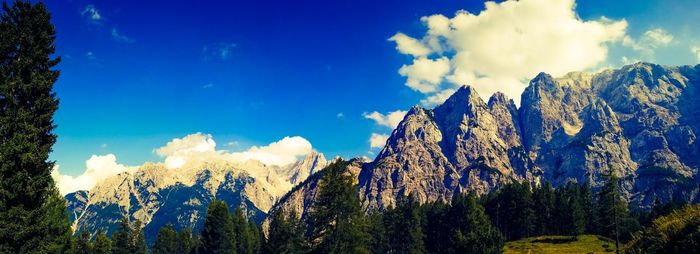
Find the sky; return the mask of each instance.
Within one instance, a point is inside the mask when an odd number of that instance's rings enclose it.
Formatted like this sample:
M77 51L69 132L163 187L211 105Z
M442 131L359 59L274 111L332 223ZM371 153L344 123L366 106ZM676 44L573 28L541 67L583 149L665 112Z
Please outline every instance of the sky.
M236 160L256 159L271 165L283 165L316 149L329 157L374 157L407 110L414 105L430 108L440 103L462 84L473 85L485 100L495 91L501 91L517 102L527 81L541 71L560 76L572 71L596 71L641 61L672 65L693 65L700 62L700 29L693 25L700 19L700 1L675 1L529 0L485 3L471 0L332 1L166 1L46 0L57 32L56 55L63 59L57 68L62 73L54 87L61 104L55 116L58 140L50 157L59 165L54 176L63 192L92 187L96 181L148 162L163 162L171 168L177 168L187 161L214 155Z

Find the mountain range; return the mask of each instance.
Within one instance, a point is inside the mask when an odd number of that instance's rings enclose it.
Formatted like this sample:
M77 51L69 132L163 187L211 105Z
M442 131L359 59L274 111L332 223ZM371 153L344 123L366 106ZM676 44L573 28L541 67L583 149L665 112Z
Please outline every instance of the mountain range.
M347 171L355 176L362 205L369 211L383 210L394 205L403 196L411 195L420 202L449 201L455 194L469 192L484 194L512 181L525 181L537 184L548 182L560 187L570 181L590 185L595 192L603 185L606 177L613 174L620 178L623 197L635 207L648 208L656 202L681 201L698 203L700 147L697 141L700 125L700 66L670 67L647 63L638 63L615 70L607 70L595 74L576 72L557 78L542 72L531 80L522 95L520 107L501 93L494 93L486 103L473 88L464 85L442 104L432 109L413 107L395 129L378 155L372 162L352 161ZM286 195L272 208L271 213L294 209L300 217L305 215L317 192L316 188L319 177L312 177Z
M472 87L462 86L442 104L432 109L413 106L387 140L385 146L372 162L354 158L345 170L355 177L362 206L369 211L383 210L394 205L402 196L413 195L419 202L450 201L455 194L469 192L485 194L509 182L525 181L535 184L549 182L558 187L571 181L590 185L594 191L601 187L606 176L613 174L620 177L624 196L633 206L647 208L657 200L699 202L700 144L696 141L700 128L700 65L673 67L638 62L615 70L606 70L595 74L575 72L556 78L542 72L531 80L522 94L519 107L502 93L495 93L485 102ZM147 238L153 239L159 227L171 222L177 229L186 227L201 228L207 203L214 199L225 200L232 208L241 206L248 216L258 222L273 212L296 210L299 216L305 216L318 191L318 182L327 163L322 154L314 153L287 167L271 167L255 161L243 163L211 161L183 170L167 171L162 164L146 164L132 172L124 173L101 182L91 190L72 193L66 196L74 230L100 230L113 231L124 213L145 223Z
M160 227L172 223L175 229L190 228L197 232L202 228L208 204L215 199L226 201L231 211L241 206L247 217L258 222L262 221L275 202L294 186L325 166L327 162L323 154L312 151L301 160L284 167L268 166L255 160L239 163L218 159L211 159L205 162L197 163L175 170L169 169L162 163L147 163L134 170L122 173L104 180L88 191L78 191L65 195L74 233L86 230L90 232L104 231L109 235L117 230L121 219L126 215L132 220L137 219L145 225L144 231L148 241L152 243Z

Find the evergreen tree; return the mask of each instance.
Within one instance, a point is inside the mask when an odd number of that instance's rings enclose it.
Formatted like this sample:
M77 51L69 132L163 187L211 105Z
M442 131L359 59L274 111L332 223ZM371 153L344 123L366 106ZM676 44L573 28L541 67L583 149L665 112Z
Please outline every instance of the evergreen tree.
M553 215L555 208L555 194L553 189L550 183L546 182L541 186L537 188L533 192L533 208L535 216L534 227L534 233L537 235L542 235L553 234L555 226L553 222Z
M633 232L639 229L638 223L634 219L630 217L626 202L623 199L620 189L619 180L616 176L612 175L607 178L606 183L599 192L598 203L598 217L599 233L604 236L609 237L616 240L616 249L619 249L619 242L620 240L624 241L630 239Z
M311 232L311 242L315 244L315 250L321 253L369 253L367 245L370 240L367 231L367 224L357 194L357 186L353 184L353 177L346 172L347 162L339 160L326 167L319 182L319 193L309 212L309 220Z
M177 240L176 249L175 253L180 253L184 254L193 253L195 249L196 251L197 245L197 240L192 237L192 234L190 229L185 228L181 230L181 231L177 233Z
M262 246L264 242L264 235L259 225L257 224L252 220L251 219L248 223L248 229L249 229L251 233L252 239L251 245L253 249L253 253L262 253Z
M585 184L581 187L580 196L581 204L585 217L585 233L592 233L596 232L597 228L596 220L598 222L596 209L596 204L593 199L593 195L589 185Z
M390 253L425 253L425 248L423 240L422 226L418 203L411 197L408 197L399 201L397 207L386 212L384 217L388 243Z
M428 253L448 253L451 251L452 243L450 239L453 236L451 228L455 225L449 220L448 215L450 208L449 206L442 202L436 202L434 203L426 204L423 209L424 219L425 246Z
M384 216L381 212L376 212L368 215L368 232L371 236L369 246L373 253L387 253L388 249L389 249L386 231L384 221Z
M129 222L128 218L124 217L121 221L118 229L112 236L112 254L132 254L135 252L133 242L134 244L134 240L133 231Z
M232 222L233 230L235 237L236 247L237 253L242 254L253 254L255 247L255 237L252 231L249 227L247 220L241 208L239 206L232 215Z
M100 231L95 235L92 243L93 249L93 253L96 254L107 254L111 253L111 242L110 240L104 232Z
M133 247L133 252L136 254L147 254L148 251L145 239L145 235L143 230L142 223L138 220L136 220L133 227L133 232L132 234L134 238Z
M169 223L165 226L160 228L155 242L151 252L154 254L165 254L180 253L177 246L179 241L177 233L173 228L172 224Z
M532 192L528 183L517 183L508 184L504 186L498 191L489 195L486 202L486 209L494 224L503 234L509 241L531 236L534 232L535 215L533 208L534 204L532 198Z
M201 241L200 252L204 253L227 254L236 253L236 245L231 218L227 205L223 201L213 200L209 205L207 209L207 214L205 220L204 227L201 234Z
M486 214L482 205L478 203L475 197L471 194L467 196L459 195L453 198L452 207L449 209L447 221L454 226L450 227L452 233L451 240L451 246L446 253L482 253L486 254L495 253L501 253L504 245L504 238L497 229L492 226Z
M73 241L70 253L75 254L91 254L94 252L92 248L92 246L90 242L90 235L88 231L87 230L83 230Z
M272 215L272 219L270 222L267 242L265 245L265 253L296 254L306 253L310 251L309 246L304 236L304 232L303 228L296 218L296 212L294 211L290 212L289 216L285 216L281 210Z
M33 4L29 1L19 0L10 5L4 3L0 15L0 253L52 253L69 251L71 236L70 227L64 201L56 189L50 174L55 164L49 160L49 154L55 141L53 115L58 107L58 101L52 88L60 73L54 69L61 59L52 57L55 51L55 32L48 9L41 3Z

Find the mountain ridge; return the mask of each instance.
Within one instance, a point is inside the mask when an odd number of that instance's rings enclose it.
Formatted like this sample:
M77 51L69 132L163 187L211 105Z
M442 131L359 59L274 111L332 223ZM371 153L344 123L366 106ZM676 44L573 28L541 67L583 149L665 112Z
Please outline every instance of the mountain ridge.
M694 203L699 202L700 180L697 157L700 146L695 140L700 124L694 113L700 112L700 104L693 101L692 95L700 95L700 65L692 66L670 67L647 63L638 63L615 70L607 70L595 74L573 72L558 78L542 72L533 78L521 96L521 105L518 109L510 98L497 92L485 103L471 87L463 86L442 104L431 110L413 106L390 136L385 146L372 162L356 165L348 172L357 172L358 194L364 208L369 211L380 210L393 206L399 198L411 194L418 202L449 201L454 194L467 192L486 193L512 181L527 181L537 185L547 181L559 186L571 181L589 185L595 190L602 186L604 175L613 174L621 177L624 196L634 207L649 208L656 199L662 202L678 200ZM291 207L295 208L301 217L305 216L304 206L289 204L300 200L281 200L272 208L273 212L284 211ZM315 181L311 181L291 192L314 192ZM308 197L302 202L310 203L309 196L303 193L292 193L286 195Z

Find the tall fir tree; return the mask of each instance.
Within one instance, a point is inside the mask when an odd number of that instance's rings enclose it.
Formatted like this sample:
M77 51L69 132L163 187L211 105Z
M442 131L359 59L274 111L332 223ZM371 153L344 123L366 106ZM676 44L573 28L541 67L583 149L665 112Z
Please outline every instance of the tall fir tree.
M616 240L616 250L619 250L619 242L629 240L631 237L633 232L637 231L639 228L638 222L630 216L626 201L623 199L620 187L619 178L614 175L607 176L605 185L603 186L598 194L598 216L599 234Z
M61 59L53 57L55 50L55 30L52 24L50 15L44 4L19 0L10 5L4 2L0 16L0 253L49 253L66 252L70 249L71 231L64 200L60 196L50 175L55 163L49 160L49 154L55 141L53 116L58 107L58 100L52 89L60 73L54 69Z
M235 237L236 246L236 250L238 254L254 254L256 241L254 233L252 229L250 229L245 215L240 207L237 207L232 215L231 221L232 227Z
M172 224L169 223L165 226L160 228L153 246L152 251L153 254L161 254L182 253L178 251L178 241L179 241L177 233L173 228Z
M224 201L212 200L207 209L207 214L205 220L204 227L201 233L201 238L200 253L205 253L228 254L236 253L236 247L235 236L228 207Z
M552 186L548 181L541 186L537 188L533 191L533 206L535 217L534 226L534 230L535 234L540 235L544 235L552 233L555 226L553 222L553 213L555 209L555 194Z
M184 229L183 229L177 233L177 240L176 249L175 253L180 253L185 254L194 253L197 248L197 246L198 240L192 236L192 233L190 229L186 228Z
M449 220L448 215L450 208L451 207L442 202L436 202L424 205L424 233L426 237L424 242L426 246L426 251L429 253L450 253L452 245L450 238L454 235L450 232L453 225Z
M135 252L133 242L134 244L134 238L133 231L131 227L130 223L127 217L123 217L121 221L118 229L112 236L111 243L112 241L112 254L132 254Z
M353 177L346 170L348 163L341 160L337 160L325 168L319 183L319 193L309 212L309 217L311 241L315 246L315 251L321 253L369 253L368 244L371 238L367 232L367 222L361 207L357 193L357 187L354 183Z
M87 230L83 230L78 236L76 236L72 243L72 245L70 253L73 254L90 254L94 253L91 242L90 241L90 234Z
M425 248L423 239L424 237L422 230L421 215L419 209L419 204L410 196L399 201L396 207L387 211L384 217L388 243L389 248L388 252L393 253L407 253L416 254L425 252Z
M452 206L449 210L447 220L451 225L450 230L452 234L451 239L451 245L445 253L477 253L490 254L501 253L504 245L504 238L498 230L492 226L488 217L485 213L483 207L476 199L474 195L471 194L467 195L459 195L453 198Z
M138 220L136 220L134 224L132 229L133 231L132 235L134 236L133 243L133 250L135 254L147 254L148 250L145 238L145 235L143 227L142 222Z
M368 217L368 232L371 236L369 246L373 253L387 253L389 248L388 243L387 235L384 220L384 214L380 212L372 212Z
M101 231L96 234L95 235L92 242L93 249L92 249L94 254L109 254L112 252L111 241L103 231Z
M304 229L296 217L297 216L295 211L291 211L287 217L282 211L279 211L274 213L269 225L268 238L265 245L265 253L296 254L308 253L310 250L309 245L304 236Z

